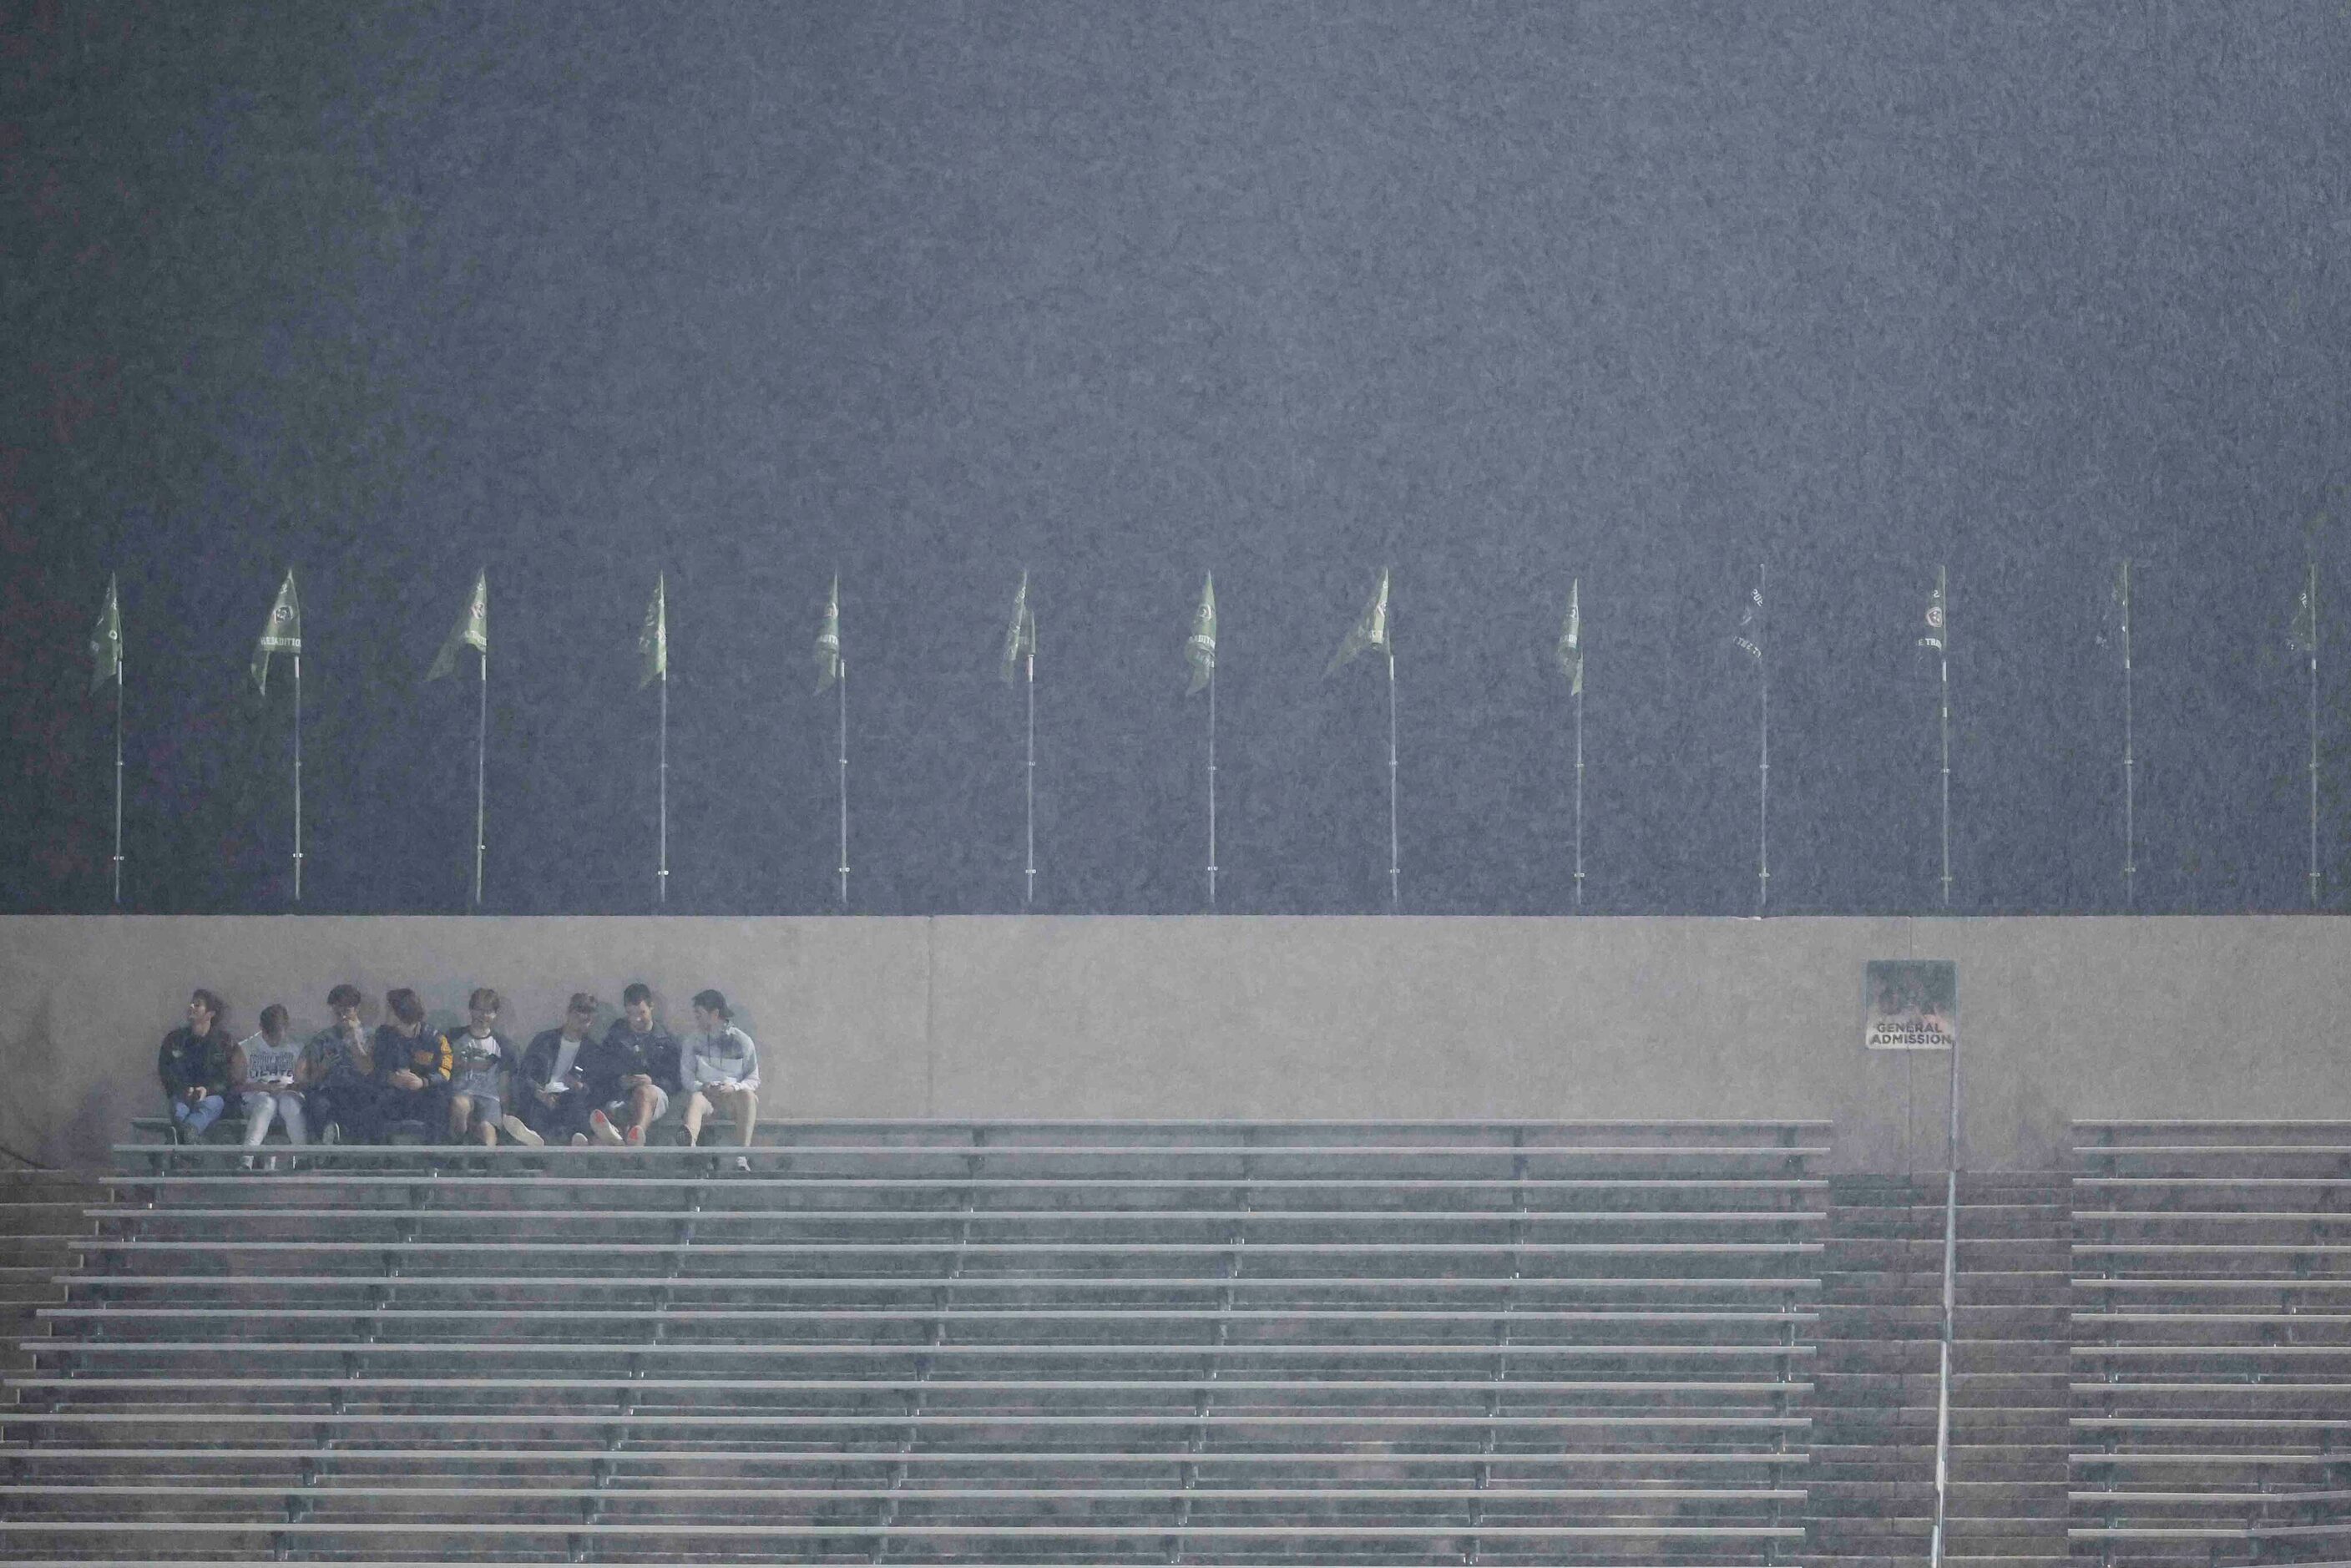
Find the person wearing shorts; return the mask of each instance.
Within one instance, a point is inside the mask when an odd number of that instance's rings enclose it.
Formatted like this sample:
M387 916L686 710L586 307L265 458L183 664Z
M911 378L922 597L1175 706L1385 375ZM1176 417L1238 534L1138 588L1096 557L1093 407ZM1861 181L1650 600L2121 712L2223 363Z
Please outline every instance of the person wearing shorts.
M681 1081L687 1092L682 1116L688 1145L697 1145L704 1121L716 1110L734 1121L737 1146L748 1147L757 1120L760 1076L757 1046L746 1031L733 1024L731 1011L722 992L707 988L692 998L697 1028L681 1046ZM737 1155L736 1168L748 1170L747 1156Z
M622 1013L593 1051L582 1051L588 1102L593 1108L587 1117L588 1132L601 1143L643 1145L647 1128L668 1111L672 1095L678 1088L679 1043L656 1019L652 989L643 982L633 982L624 989Z
M514 1061L511 1045L494 1030L500 1009L500 998L493 988L474 989L468 1000L468 1026L449 1037L453 1064L448 1124L451 1142L473 1141L494 1147L506 1117L503 1088Z

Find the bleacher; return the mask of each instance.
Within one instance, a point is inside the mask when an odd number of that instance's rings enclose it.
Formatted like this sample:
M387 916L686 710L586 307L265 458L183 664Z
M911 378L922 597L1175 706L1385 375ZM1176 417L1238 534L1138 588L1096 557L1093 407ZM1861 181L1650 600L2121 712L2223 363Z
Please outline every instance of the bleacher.
M2075 1197L2072 1539L2104 1563L2139 1564L2332 1562L2351 1558L2351 1122L2077 1122Z
M14 1560L794 1562L1055 1563L1783 1563L1800 1553L1826 1183L1815 1174L1828 1128L1818 1123L826 1123L770 1124L740 1173L732 1148L311 1147L293 1170L244 1172L233 1145L128 1144L60 1304L42 1309L0 1420L0 1552Z

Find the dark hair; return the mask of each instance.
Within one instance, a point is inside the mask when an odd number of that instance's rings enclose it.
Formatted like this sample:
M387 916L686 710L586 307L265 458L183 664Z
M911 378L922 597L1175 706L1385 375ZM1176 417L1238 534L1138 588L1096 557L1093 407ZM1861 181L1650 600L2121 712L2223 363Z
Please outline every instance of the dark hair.
M364 1004L363 995L357 987L346 982L333 987L328 997L328 1005L330 1010L344 1007L360 1008Z
M722 993L715 989L705 989L695 994L692 999L692 1006L716 1013L723 1019L731 1020L731 1012Z
M266 1034L274 1027L282 1030L288 1022L287 1009L281 1004L272 1003L263 1009L259 1016L259 1026Z
M424 1010L415 992L412 988L401 988L387 992L385 999L388 1009L403 1024L420 1023L424 1018Z
M567 1008L567 1013L593 1015L601 1005L592 993L581 991L571 994Z
M216 1029L223 1027L228 1013L227 1004L217 993L204 988L197 988L191 994L191 999L201 1001L210 1015L213 1027Z
M498 994L495 989L487 988L478 988L472 992L468 1001L469 1010L477 1009L495 1012L500 1009L501 1000Z
M631 1005L639 1002L652 1003L653 992L649 986L641 981L629 984L622 993L623 1005Z

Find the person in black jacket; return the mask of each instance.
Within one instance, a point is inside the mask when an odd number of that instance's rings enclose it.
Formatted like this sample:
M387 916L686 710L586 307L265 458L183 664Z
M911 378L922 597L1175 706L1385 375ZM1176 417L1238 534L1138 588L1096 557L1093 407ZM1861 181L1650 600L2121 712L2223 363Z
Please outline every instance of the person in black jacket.
M601 1143L643 1145L647 1128L668 1110L672 1094L678 1090L679 1044L656 1019L650 986L636 981L624 988L622 1014L593 1051L582 1053L590 1110L587 1128Z
M453 1050L444 1033L425 1027L425 1011L414 990L401 987L386 993L386 1007L392 1018L378 1027L372 1052L382 1093L382 1112L387 1127L397 1122L418 1122L424 1138L439 1142L446 1131L450 1086L454 1074Z
M165 1036L158 1051L158 1075L168 1103L175 1141L196 1142L223 1113L226 1103L234 1044L225 1027L227 1006L213 990L199 988L193 992L187 1007L187 1023Z
M502 1124L507 1133L528 1146L548 1142L586 1142L589 1104L585 1092L586 1073L580 1058L595 1048L590 1031L600 1002L590 994L578 991L569 998L563 1026L539 1031L526 1049L514 1078L513 1097L517 1110L507 1114Z

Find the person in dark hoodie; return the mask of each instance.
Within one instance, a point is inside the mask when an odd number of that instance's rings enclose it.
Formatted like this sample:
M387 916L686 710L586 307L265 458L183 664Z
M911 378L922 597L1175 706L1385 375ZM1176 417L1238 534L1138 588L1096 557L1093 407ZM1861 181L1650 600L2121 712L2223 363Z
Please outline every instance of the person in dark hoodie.
M582 1053L587 1103L593 1107L587 1116L588 1130L600 1143L643 1145L647 1128L665 1113L678 1086L679 1042L656 1020L652 990L643 982L633 982L624 989L622 1013L593 1051Z
M444 1033L425 1027L425 1011L414 990L402 987L387 992L385 1001L391 1019L377 1029L373 1051L386 1129L400 1122L418 1122L427 1140L440 1141L446 1129L450 1087L454 1074L453 1049Z
M382 1092L373 1045L360 1019L364 998L357 988L347 983L334 986L327 999L333 1025L313 1036L306 1045L296 1072L297 1082L308 1091L308 1118L310 1125L320 1129L322 1144L378 1142L382 1133Z
M187 1007L187 1023L165 1036L158 1051L158 1071L172 1119L173 1137L180 1142L196 1142L224 1112L229 1087L234 1043L225 1028L226 1003L214 991L201 988L193 992Z

